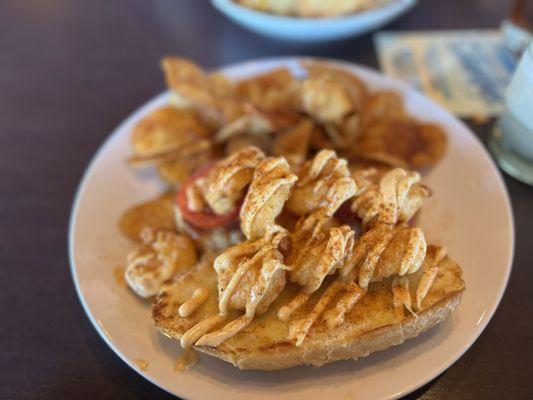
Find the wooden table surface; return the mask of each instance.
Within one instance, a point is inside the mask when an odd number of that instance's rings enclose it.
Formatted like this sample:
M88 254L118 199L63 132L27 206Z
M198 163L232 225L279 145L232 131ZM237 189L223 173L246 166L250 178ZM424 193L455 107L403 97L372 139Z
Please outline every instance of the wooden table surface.
M370 35L331 44L308 46L281 43L258 37L232 24L202 0L84 0L2 0L0 4L0 228L0 321L0 399L163 399L172 397L145 380L123 363L100 338L85 315L74 291L67 258L67 228L72 199L81 176L92 155L114 127L134 109L164 88L158 62L164 54L177 54L192 58L207 68L272 55L313 55L343 59L377 68L376 56ZM506 177L515 215L517 240L514 267L507 291L492 321L470 350L442 375L408 397L428 399L533 399L533 302L533 188ZM388 27L397 30L487 28L497 28L505 12L507 2L499 0L421 0L418 8ZM475 133L485 140L490 127L470 124Z

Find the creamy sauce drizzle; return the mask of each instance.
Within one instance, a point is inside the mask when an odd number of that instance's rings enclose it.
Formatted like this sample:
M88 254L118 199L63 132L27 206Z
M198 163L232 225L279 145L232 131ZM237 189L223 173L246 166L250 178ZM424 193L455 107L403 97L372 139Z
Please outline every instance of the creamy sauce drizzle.
M274 275L278 270L288 268L283 264L273 259L269 253L276 250L279 243L286 236L285 232L276 232L272 239L272 243L268 244L263 247L249 259L241 262L224 291L220 298L219 305L219 314L200 322L188 330L182 337L181 342L184 348L195 344L201 346L206 346L215 347L238 333L249 325L255 316L256 310L267 291ZM250 291L250 296L246 304L245 314L229 322L222 328L213 332L207 333L226 319L228 302L237 287L239 282L242 277L254 264L259 262L262 264L260 273Z
M361 237L358 245L360 251L354 250L354 260L346 266L346 271L327 288L308 316L292 323L289 329L289 339L296 340L296 346L300 346L311 328L321 315L330 330L343 323L345 314L350 311L366 291L382 254L398 232L400 231L392 227L390 231L380 232L380 236L374 243L371 235ZM405 228L410 230L410 235L407 240L404 253L398 267L398 273L414 272L420 268L426 252L424 236L418 228ZM393 292L395 304L403 304L410 312L414 314L411 307L411 298L409 293L407 277L400 277L397 284L393 286ZM294 306L290 302L287 309L280 308L281 317L285 317L302 305L297 295ZM345 292L331 309L327 310L329 304L340 292ZM359 286L354 282L358 275ZM355 267L360 263L359 271ZM367 238L369 243L364 242ZM428 280L432 277L428 276Z
M422 305L422 301L426 296L434 281L437 275L440 263L443 261L446 256L446 250L442 247L437 247L434 262L432 266L426 269L422 275L416 290L416 299L417 309L421 311Z
M399 167L385 174L377 184L370 184L366 181L360 192L355 198L352 204L352 209L357 212L362 219L365 226L370 222L394 224L401 222L410 215L403 215L405 211L411 208L421 201L421 198L428 196L428 192L424 190L420 190L422 186L419 184L420 176L418 173L404 170ZM365 177L360 174L357 181L364 182ZM414 204L410 204L413 200Z
M226 318L225 316L217 315L199 322L195 325L185 332L181 338L180 343L183 348L188 348L197 342L199 338L224 321Z
M404 256L402 258L400 268L397 275L403 276L407 273L411 274L420 268L426 254L426 242L422 230L418 228L414 228L410 230L410 234Z
M330 330L343 324L346 315L366 292L369 284L373 280L382 280L394 273L393 292L393 300L395 307L403 306L412 312L408 278L404 275L416 272L421 266L426 254L426 245L424 235L420 229L401 226L381 225L377 231L363 235L355 245L351 260L337 258L332 243L331 248L326 247L324 263L335 265L340 271L339 277L329 285L313 308L309 315L292 323L289 328L289 339L295 340L296 346L300 346L311 328L321 316ZM269 287L273 274L280 268L287 269L285 265L266 268L267 262L274 261L266 257L273 248L268 242L251 257L240 262L226 287L219 295L219 314L197 323L182 336L181 343L185 349L193 345L215 347L232 337L250 325L256 313L256 309ZM366 211L370 215L385 213L396 222L404 204L409 198L410 189L419 181L419 176L401 171L385 176L380 183L380 199ZM230 321L221 328L211 332L215 328L226 321L230 299L237 289L243 276L259 261L262 265L261 273L253 284L244 314ZM261 195L241 210L241 219L246 212L250 214L243 222L242 228L249 238L255 216L254 211L260 209L273 194L278 186L262 182L267 187L262 187ZM403 254L399 262L395 261L393 273L389 268L383 272L381 267L376 271L380 258L399 232L403 232L407 234L403 247ZM336 173L339 168L346 167L341 163L327 165L333 156L325 151L321 156L316 158L309 168L307 180L316 179L321 172L326 172L326 178ZM293 314L310 300L312 290L304 289L289 302L278 310L278 318L283 321L289 321ZM445 257L438 252L434 266L424 271L416 291L418 308L433 282L437 273L438 264ZM190 299L179 307L179 315L185 317L191 314L206 301L209 292L207 288L198 288ZM341 228L333 228L334 232L329 234L340 242L344 238L344 251L353 244L353 231L351 239L342 235ZM321 229L323 221L308 221L311 234ZM278 167L278 159L269 159L270 164L264 166L264 174ZM314 189L320 189L325 182L321 179ZM337 296L338 300L329 310L328 307ZM307 183L303 178L296 186ZM321 286L322 280L317 285Z
M344 293L334 307L325 312L323 318L329 329L333 329L341 325L344 321L345 314L350 311L365 293L366 292L353 282L348 282L342 289L347 293Z
M417 315L413 312L411 304L411 298L409 290L409 282L406 276L398 277L400 276L395 276L392 284L393 300L393 304L395 308L405 307L410 313L417 317Z
M289 339L296 340L296 346L300 346L307 335L308 332L312 326L325 310L328 305L338 292L342 289L342 285L340 281L336 280L326 289L308 317L295 321L289 328Z
M298 293L289 303L281 307L278 311L278 318L282 321L286 322L289 321L293 314L306 303L310 299L310 294L303 292Z
M178 312L181 317L187 317L196 311L207 299L209 295L209 290L206 286L195 290L192 297L187 301L180 306Z
M174 363L173 368L174 372L183 372L187 370L198 362L199 358L197 353L193 348L188 348L183 350L183 351Z
M375 269L381 255L389 244L393 237L394 236L392 231L385 234L367 253L360 268L359 275L359 285L363 288L367 288Z
M233 275L230 281L224 291L220 297L219 302L219 310L222 315L226 315L229 301L232 295L237 287L239 282L244 275L249 269L252 266L255 256L260 253L258 252L252 259L242 262L241 263Z
M393 228L374 243L364 243L364 237L359 244L366 250L366 254L355 255L356 263L361 262L361 268L354 268L355 265L347 265L348 272L344 271L325 291L308 316L292 323L289 328L289 339L295 340L296 346L300 346L316 321L322 316L329 329L333 329L343 323L345 314L350 311L365 293L381 255L393 239L398 230ZM227 320L225 314L220 314L202 321L191 328L182 336L181 343L185 349L195 344L201 346L216 347L250 325L255 315L255 309L259 303L261 296L248 300L246 313L226 324L223 328L210 333L213 328ZM404 253L398 267L398 276L395 276L393 286L393 298L395 307L403 306L416 316L412 309L407 277L399 274L412 273L419 269L425 255L425 240L421 231L416 228L402 228L411 230L406 244ZM417 306L423 300L433 282L438 270L438 264L446 257L443 248L437 248L434 265L424 271L417 289ZM267 251L266 247L259 251L251 258L240 265L226 289L223 296L227 296L225 301L221 298L222 304L227 307L227 302L237 287L240 279L253 263L261 259ZM309 301L310 294L301 292L278 311L278 318L287 322L297 310ZM254 284L255 289L269 282L269 278L278 269L274 268ZM203 302L204 290L196 290L190 301L195 304L195 297ZM334 306L328 310L328 306L340 292L341 296ZM260 288L259 293L264 294L268 286ZM353 281L359 277L359 285Z
M217 331L210 333L206 334L199 339L196 343L196 345L203 346L215 347L235 335L250 324L254 318L246 315L242 315L242 316L230 322L221 329Z

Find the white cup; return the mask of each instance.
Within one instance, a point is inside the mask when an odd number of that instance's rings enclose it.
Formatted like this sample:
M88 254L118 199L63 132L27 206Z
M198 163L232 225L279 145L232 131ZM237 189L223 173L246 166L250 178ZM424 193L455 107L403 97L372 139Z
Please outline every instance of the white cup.
M494 130L489 142L489 146L502 169L511 175L529 184L533 184L533 41L531 41L522 56L505 95L505 109Z

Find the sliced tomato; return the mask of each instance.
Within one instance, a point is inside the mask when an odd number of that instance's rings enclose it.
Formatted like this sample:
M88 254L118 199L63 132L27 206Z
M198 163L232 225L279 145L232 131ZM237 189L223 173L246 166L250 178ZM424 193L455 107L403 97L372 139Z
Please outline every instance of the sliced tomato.
M210 161L205 164L197 169L190 175L187 178L182 186L183 187L184 185L192 183L193 181L197 179L205 176L216 166L217 162L215 161Z
M219 227L228 226L232 225L238 217L240 205L233 210L227 213L219 215L209 210L199 211L198 212L189 210L187 206L187 199L186 192L192 183L196 180L207 175L216 164L214 161L206 164L198 169L185 180L181 186L177 194L177 203L184 219L194 227L200 229L211 229Z

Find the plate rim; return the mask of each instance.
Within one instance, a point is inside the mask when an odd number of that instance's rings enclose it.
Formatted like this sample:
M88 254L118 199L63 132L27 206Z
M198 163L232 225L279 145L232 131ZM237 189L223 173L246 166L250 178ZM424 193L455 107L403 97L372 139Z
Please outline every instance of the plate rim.
M393 7L394 3L399 3L396 7L400 10L408 9L416 4L417 0L390 0L386 3L367 9L347 14L329 17L303 17L280 15L256 10L236 3L232 0L211 0L211 4L220 11L224 12L230 9L233 11L242 13L245 16L262 19L263 22L280 23L290 23L296 25L300 28L311 23L325 25L323 24L340 23L349 21L353 21L363 16L371 15Z
M437 377L444 372L469 350L489 324L500 305L508 285L513 266L516 242L515 223L511 199L501 171L496 165L480 138L460 119L430 98L416 90L406 83L385 75L377 70L354 62L322 57L284 56L276 57L263 57L232 63L213 69L222 72L240 67L253 64L283 63L287 65L304 62L316 62L328 64L346 69L351 69L355 67L371 75L377 75L381 79L392 82L407 94L421 97L445 113L473 137L476 144L488 159L504 195L506 213L509 218L509 259L506 268L506 274L491 308L466 345L457 351L442 365L437 366L422 377L414 381L409 386L387 398L391 400L408 395ZM91 311L83 294L80 282L77 275L74 258L74 236L78 211L82 194L96 162L112 140L119 136L120 132L137 117L143 109L147 109L168 96L169 91L165 89L137 107L108 134L91 157L77 186L71 206L68 227L67 244L70 274L73 281L77 296L86 315L97 332L111 350L134 371L159 388L174 396L184 398L165 385L158 382L139 368L122 353L112 342Z
M253 10L235 3L231 0L211 0L211 5L225 17L237 25L256 34L268 37L275 40L306 44L326 42L359 36L379 28L402 16L408 12L417 4L419 0L397 0L359 12L332 17L318 18L309 18L284 16ZM275 27L284 29L273 29ZM322 28L317 31L317 27Z

